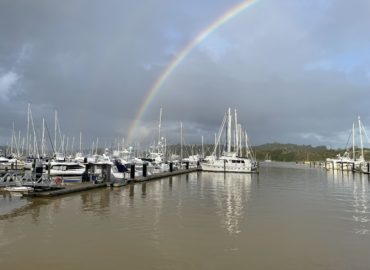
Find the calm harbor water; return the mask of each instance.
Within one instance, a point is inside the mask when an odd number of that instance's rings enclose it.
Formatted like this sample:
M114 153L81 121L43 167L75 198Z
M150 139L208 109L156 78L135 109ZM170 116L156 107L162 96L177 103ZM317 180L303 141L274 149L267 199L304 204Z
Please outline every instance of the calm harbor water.
M365 175L328 171L289 164L272 163L263 165L259 175L208 173L194 173L116 189L103 189L50 199L23 199L0 191L0 269L227 269L370 269L370 227L369 178Z

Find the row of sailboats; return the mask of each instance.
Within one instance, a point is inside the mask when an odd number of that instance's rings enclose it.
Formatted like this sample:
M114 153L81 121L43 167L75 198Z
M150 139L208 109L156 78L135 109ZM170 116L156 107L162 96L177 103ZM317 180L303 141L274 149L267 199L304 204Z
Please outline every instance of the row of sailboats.
M162 107L160 111L158 130L158 140L145 155L139 155L133 151L132 147L124 148L124 140L120 146L117 139L118 149L111 152L107 147L103 154L98 154L99 138L94 141L89 154L84 154L82 147L82 133L79 134L80 140L78 152L74 153L75 143L74 136L70 142L62 133L57 111L55 111L54 124L54 140L52 140L45 119L42 120L42 132L36 130L30 105L28 105L27 116L27 136L21 145L20 131L17 138L13 125L12 141L8 158L0 156L0 166L13 167L14 161L19 168L31 169L44 168L40 171L56 179L63 177L63 182L81 182L88 164L110 164L112 168L112 175L118 179L124 179L126 171L130 170L130 165L135 164L135 175L140 176L143 164L147 164L148 174L168 171L170 162L174 170L183 168L185 162L190 167L198 167L205 171L215 171L249 173L257 170L257 163L248 143L248 137L246 132L237 121L237 113L235 109L234 120L231 115L231 108L225 116L222 128L217 136L212 154L205 158L202 135L202 148L201 153L184 156L183 147L184 142L183 127L181 122L180 154L169 155L167 149L167 139L161 134L162 120ZM227 121L226 136L226 147L222 149L221 139L223 132L223 127ZM230 143L234 137L234 145ZM36 136L41 134L41 140Z

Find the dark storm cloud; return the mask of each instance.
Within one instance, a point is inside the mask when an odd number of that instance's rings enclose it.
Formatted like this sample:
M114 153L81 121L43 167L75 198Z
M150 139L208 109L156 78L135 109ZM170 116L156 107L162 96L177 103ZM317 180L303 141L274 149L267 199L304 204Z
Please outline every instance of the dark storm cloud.
M368 1L282 1L263 0L218 29L191 52L166 81L147 110L136 138L151 142L156 135L159 107L164 107L164 132L173 143L179 138L179 122L184 121L185 132L189 142L199 142L202 135L209 141L217 130L227 107L238 108L240 122L246 125L253 143L275 141L334 145L342 146L341 141L357 115L361 115L365 123L370 123L368 106L370 79L370 37L366 34L370 25ZM77 136L80 130L91 140L97 137L112 138L127 136L127 130L147 91L174 56L203 29L238 1L160 1L76 1L1 1L0 6L0 112L3 116L0 121L0 136L5 143L10 135L11 122L15 122L18 129L25 130L27 103L31 103L35 118L40 124L42 116L46 118L49 125L53 125L54 109L58 110L63 131L70 136Z

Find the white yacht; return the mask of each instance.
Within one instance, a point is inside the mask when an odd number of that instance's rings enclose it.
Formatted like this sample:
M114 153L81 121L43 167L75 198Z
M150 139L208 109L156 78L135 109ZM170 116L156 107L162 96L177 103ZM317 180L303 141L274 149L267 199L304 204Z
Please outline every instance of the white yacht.
M242 142L244 135L240 124L237 123L237 114L235 110L235 118L233 122L232 120L231 111L229 107L227 115L225 115L220 131L218 135L218 139L215 145L215 148L212 155L205 158L205 159L201 164L201 168L203 171L224 172L230 172L249 173L257 171L258 165L250 150L246 133L245 134L245 152L243 156L243 151ZM226 122L227 122L226 137L226 149L220 157L216 157L217 149L218 145ZM231 145L232 131L232 123L234 123L235 130L234 139L235 137L233 150Z
M257 170L256 163L252 163L251 159L243 157L237 157L235 152L230 155L225 155L218 157L212 156L207 158L201 163L201 167L203 171L226 172L232 172L249 173Z
M82 176L85 171L85 167L83 164L72 162L52 162L50 165L50 176L53 177L62 177L64 183L65 182L81 182L82 180Z
M10 165L10 162L8 158L1 156L0 157L0 164L3 165Z

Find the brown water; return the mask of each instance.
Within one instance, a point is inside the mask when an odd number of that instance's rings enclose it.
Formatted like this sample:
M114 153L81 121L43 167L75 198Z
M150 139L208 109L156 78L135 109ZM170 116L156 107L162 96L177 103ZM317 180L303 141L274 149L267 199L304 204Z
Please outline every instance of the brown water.
M271 164L261 168L260 175L209 173L195 173L117 189L102 189L58 198L29 200L0 193L0 269L196 269L370 269L370 241L369 176L338 173L286 164Z

